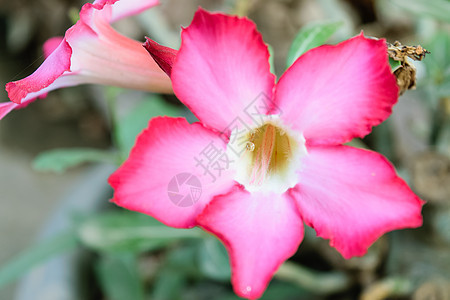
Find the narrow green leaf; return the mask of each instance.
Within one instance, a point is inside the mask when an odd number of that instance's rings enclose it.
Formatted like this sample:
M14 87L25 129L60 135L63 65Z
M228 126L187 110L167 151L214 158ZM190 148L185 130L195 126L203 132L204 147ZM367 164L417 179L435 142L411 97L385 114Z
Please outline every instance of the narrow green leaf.
M81 243L88 247L99 251L110 252L133 252L137 253L162 248L180 239L192 239L204 237L204 233L199 229L179 229L168 227L154 219L148 216L142 214L126 212L108 212L88 219L81 224L79 228L79 235Z
M427 75L428 79L432 79L436 85L446 82L446 78L450 80L450 56L448 55L450 52L450 36L448 31L442 30L436 33L425 46L427 50L431 52L423 61L427 69Z
M212 279L219 280L228 281L231 276L228 254L224 246L215 238L211 237L212 238L206 238L200 242L200 248L197 254L197 258L199 263L199 267L202 273Z
M187 280L193 278L198 278L199 273L198 271L198 267L195 260L198 247L197 241L189 242L184 243L178 247L174 247L167 251L161 268L158 270L153 287L151 299L160 300L185 299L183 293L187 284Z
M334 272L318 272L307 268L298 264L288 261L281 265L274 277L278 279L297 284L304 289L322 295L331 294L345 290L351 285L351 278L345 273L336 271Z
M56 235L33 246L31 248L20 254L8 263L0 268L0 287L1 287L17 279L39 264L55 256L58 254L66 252L77 247L77 241L75 232L71 231L66 231L66 232Z
M420 16L428 16L445 22L450 23L450 1L446 0L393 0L393 3L410 12L416 14Z
M442 98L450 97L450 78L447 79L447 80L437 87L437 94Z
M394 139L392 135L392 131L394 127L391 123L393 119L389 119L377 126L372 129L371 137L372 145L372 150L376 151L387 157L387 158L392 160L395 156L394 153L395 153L393 145L394 143Z
M389 63L391 68L391 72L392 72L396 71L400 66L401 68L401 62L393 59L389 57Z
M350 141L344 144L345 145L351 146L357 148L365 149L370 150L370 149L362 140L358 138L355 138Z
M134 255L127 254L127 255L112 255L101 256L96 267L96 272L103 291L107 299L116 300L121 300L125 299L134 300L140 300L144 299L144 289L139 276L137 261Z
M267 45L269 53L270 57L269 55L270 72L273 74L275 74L274 57L274 51L272 46L268 44Z
M198 249L198 245L201 240L196 240L194 241L187 241L182 244L178 244L178 247L174 247L169 250L166 255L165 268L176 270L177 272L185 274L186 277L198 277L200 274L196 260ZM206 237L210 237L207 234ZM205 238L205 236L202 237Z
M136 140L136 136L145 128L146 128L150 119L157 116L169 116L174 117L182 115L182 108L168 103L158 95L152 95L152 96L139 103L127 116L118 121L116 134L120 150L123 156L127 157Z
M77 22L80 18L80 13L79 8L74 7L70 7L68 11L68 16L70 20L72 23L73 24L77 23Z
M116 154L110 151L87 148L69 148L67 149L56 149L43 152L36 157L33 162L33 168L38 171L51 171L61 173L65 171L69 168L74 167L83 163L92 162L106 162L115 164L118 163L118 158Z
M291 66L297 58L299 58L302 54L311 49L319 46L325 43L336 31L343 23L339 21L340 22L331 22L311 23L305 26L299 31L294 40L289 50L287 58L287 68Z
M181 273L176 270L172 269L164 269L160 272L159 272L154 284L154 287L152 292L151 299L158 300L162 300L183 299L183 291L187 283L187 279L185 274Z

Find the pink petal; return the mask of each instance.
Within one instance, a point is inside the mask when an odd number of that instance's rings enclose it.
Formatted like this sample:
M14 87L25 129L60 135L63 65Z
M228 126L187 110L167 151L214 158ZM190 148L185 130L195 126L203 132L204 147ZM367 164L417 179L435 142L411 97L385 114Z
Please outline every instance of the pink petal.
M326 45L310 50L300 57L285 73L280 79L275 91L275 102L280 110L284 121L302 133L309 144L339 144L350 141L353 137L363 137L371 131L372 126L376 126L390 115L392 107L397 102L398 90L395 78L391 73L387 57L387 52L385 40L366 39L362 34L334 46Z
M49 56L39 68L32 74L26 78L18 81L6 83L6 88L10 100L18 104L20 104L25 97L30 93L37 92L48 86L52 83L66 71L68 71L70 67L70 58L72 54L72 49L64 39L59 45Z
M264 193L256 194L250 194L238 185L228 194L216 197L197 219L200 226L214 234L223 241L229 252L232 269L232 283L235 291L239 296L251 299L259 298L266 288L274 273L283 262L295 253L303 237L303 225L294 202L291 198L286 195Z
M40 95L33 98L34 97L29 97L29 99L25 100L20 104L15 103L10 101L6 102L0 103L0 120L1 120L8 114L13 110L25 108L26 107L33 102L38 99L41 99L46 97L47 95L46 91L45 93L40 93ZM61 77L56 80L57 82ZM28 94L31 95L33 94Z
M168 47L162 46L154 41L146 37L146 41L144 47L149 53L162 70L170 77L171 75L173 65L178 51L174 49Z
M4 102L0 103L0 120L10 112L15 109L17 109L20 105L13 102Z
M102 19L108 23L113 23L123 18L138 14L152 7L160 4L158 0L95 0L92 4L88 3L83 6L80 13L80 19L90 27L97 31L96 24L98 19ZM92 14L98 14L94 18Z
M234 185L233 174L229 168L220 172L220 177L218 171L211 170L212 176L199 166L196 159L203 160L202 164L207 165L201 154L211 143L224 153L226 145L217 134L204 127L200 123L190 124L183 118L158 117L151 120L147 129L141 133L128 159L109 179L109 183L114 189L114 197L112 201L118 205L130 210L141 212L152 216L169 226L185 228L196 226L195 219L214 196L228 191ZM178 175L185 173L193 175L200 181L201 189L200 197L192 202L190 197L186 198L174 198L178 195L187 195L186 191L182 189L176 192L176 180L185 180L191 178L190 176ZM185 187L196 186L195 182Z
M17 104L13 102L9 101L0 103L0 120L1 120L8 114L13 110L24 108L28 106L29 104L35 100L37 99L35 98L28 100L21 103L22 104Z
M74 26L67 30L63 41L58 47L33 74L21 80L7 84L7 88L10 99L17 103L35 98L60 87L62 84L54 84L56 78L73 76L78 78L62 80L70 86L85 83L91 83L109 85L155 92L171 93L172 89L170 80L159 68L157 64L150 58L140 42L128 38L118 33L109 24L120 18L139 12L158 3L154 0L106 0L86 4L81 8L80 19Z
M200 8L196 13L190 26L182 31L182 42L172 73L172 81L175 93L182 102L189 107L203 123L222 132L235 119L239 117L247 124L251 122L249 117L244 112L247 106L251 105L255 99L262 94L271 99L275 77L270 73L269 58L269 52L253 22L246 18L241 18L218 14L211 14ZM267 108L260 113L266 114Z
M382 155L369 151L345 146L323 147L308 148L308 154L302 162L302 169L299 175L299 184L289 192L296 199L301 214L307 225L314 228L319 236L330 240L330 245L335 247L345 258L364 255L368 247L386 232L397 229L418 227L422 225L421 207L423 203L410 189L404 181L396 175L394 168Z
M104 1L107 2L114 3L110 6L112 7L112 12L110 22L111 23L115 22L121 19L129 16L136 15L152 7L160 4L158 0L120 0L111 1ZM103 2L101 1L95 1L98 2Z
M47 58L49 57L51 53L55 51L64 39L64 37L56 36L58 37L53 37L49 39L44 43L43 48L44 57Z
M149 56L146 50L142 47L142 43L128 38L118 33L109 25L107 11L94 9L88 10L83 8L80 14L81 19L75 26L68 30L66 34L68 42L73 49L71 71L85 78L86 82L117 86L127 88L156 92L168 93L172 91L170 80L154 61Z
M86 77L80 76L78 74L70 72L71 71L66 71L51 84L50 85L35 92L31 92L27 94L25 98L22 99L21 104L21 108L23 104L28 104L38 99L42 99L46 97L49 92L57 89L62 88L79 85L80 84L89 83L86 81ZM24 107L27 105L23 106Z

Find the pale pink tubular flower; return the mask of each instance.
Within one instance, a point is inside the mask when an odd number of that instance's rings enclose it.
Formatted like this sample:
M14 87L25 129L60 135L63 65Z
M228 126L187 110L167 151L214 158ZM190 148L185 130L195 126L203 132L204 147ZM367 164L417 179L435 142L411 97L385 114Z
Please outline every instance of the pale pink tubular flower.
M182 44L178 52L148 40L145 47L171 78L176 96L196 114L200 122L192 124L181 118L158 117L151 120L147 129L141 133L129 158L108 180L115 191L113 202L128 209L151 215L169 226L184 228L199 226L217 236L225 245L230 255L233 287L239 296L254 299L261 296L277 268L296 251L303 237L303 222L312 227L346 258L364 255L370 245L386 232L397 229L417 227L422 225L421 208L423 203L397 175L392 165L378 153L342 145L355 137L363 137L390 115L392 106L397 102L398 89L388 64L385 40L366 39L362 34L334 46L326 45L310 50L298 59L275 84L275 76L270 73L268 50L254 24L249 19L209 13L201 9L195 15L191 25L182 31ZM202 194L194 206L176 205L168 198L168 183L178 174L177 180L190 180L186 173L196 176L202 183ZM214 145L231 159L230 168L220 171L200 167L198 157L210 145ZM232 156L240 144L244 150L240 156ZM216 173L214 181L207 171ZM261 115L254 115L255 109L260 109ZM265 106L258 99L266 99Z
M21 80L7 83L6 88L9 97L12 102L0 103L0 119L14 108L21 108L20 104L24 104L45 96L48 92L59 88L88 83L110 85L141 90L164 93L172 93L171 81L150 57L142 46L141 42L133 40L122 35L112 28L110 24L125 17L139 13L158 4L159 0L97 0L92 3L85 4L80 11L80 18L77 23L67 30L63 38L52 38L44 46L44 52L47 57L40 67L31 75Z

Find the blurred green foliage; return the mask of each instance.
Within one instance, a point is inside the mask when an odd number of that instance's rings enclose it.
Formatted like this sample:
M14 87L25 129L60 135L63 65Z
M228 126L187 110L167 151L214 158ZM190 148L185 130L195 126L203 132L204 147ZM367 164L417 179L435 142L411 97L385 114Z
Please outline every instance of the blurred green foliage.
M288 69L293 63L296 59L309 50L324 44L343 24L343 22L337 21L332 22L324 22L312 23L302 27L295 37L292 43L287 56L286 65Z

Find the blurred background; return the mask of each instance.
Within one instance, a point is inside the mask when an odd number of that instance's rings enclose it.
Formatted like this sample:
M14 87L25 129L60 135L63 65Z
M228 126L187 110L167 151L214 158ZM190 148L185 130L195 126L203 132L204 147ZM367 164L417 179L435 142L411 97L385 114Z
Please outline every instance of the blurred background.
M381 152L395 164L398 172L427 203L423 209L424 225L421 229L397 231L384 236L373 246L365 257L345 260L324 241L316 238L314 232L308 231L299 251L289 262L293 264L276 275L264 297L270 299L450 299L450 2L445 0L231 0L214 1L161 0L161 6L115 24L115 29L142 42L147 35L165 45L179 47L180 26L188 26L198 5L208 10L246 15L255 22L264 39L273 48L274 68L278 76L284 73L289 47L302 26L319 21L342 21L342 25L327 42L336 43L364 31L365 35L383 38L392 43L397 40L406 45L421 45L431 52L422 62L413 62L417 69L417 88L402 95L390 118L357 144ZM106 183L107 175L114 170L114 165L80 164L61 173L39 171L32 167L34 158L44 151L60 148L87 148L110 152L115 147L107 101L111 94L117 97L118 116L125 120L150 97L156 97L157 107L147 107L163 114L168 111L183 115L189 115L174 96L162 96L96 86L79 86L51 92L45 100L40 100L26 108L12 112L0 122L0 266L12 261L17 255L41 241L41 248L28 253L28 258L11 267L12 273L21 273L31 265L37 264L53 250L61 260L54 268L41 265L41 270L0 289L0 299L42 299L35 295L45 295L45 299L236 299L230 289L228 262L220 244L209 239L198 240L182 239L148 244L145 236L113 240L117 235L140 227L159 227L151 221L116 210L107 201L111 195ZM0 80L2 84L28 76L43 62L42 45L49 37L61 35L70 27L85 1L71 0L0 1ZM75 227L77 232L75 247L72 239L53 240L46 249L44 240L64 229L71 231ZM0 102L9 100L3 88L0 92ZM143 126L155 112L143 116ZM61 285L65 287L65 294L60 294Z

